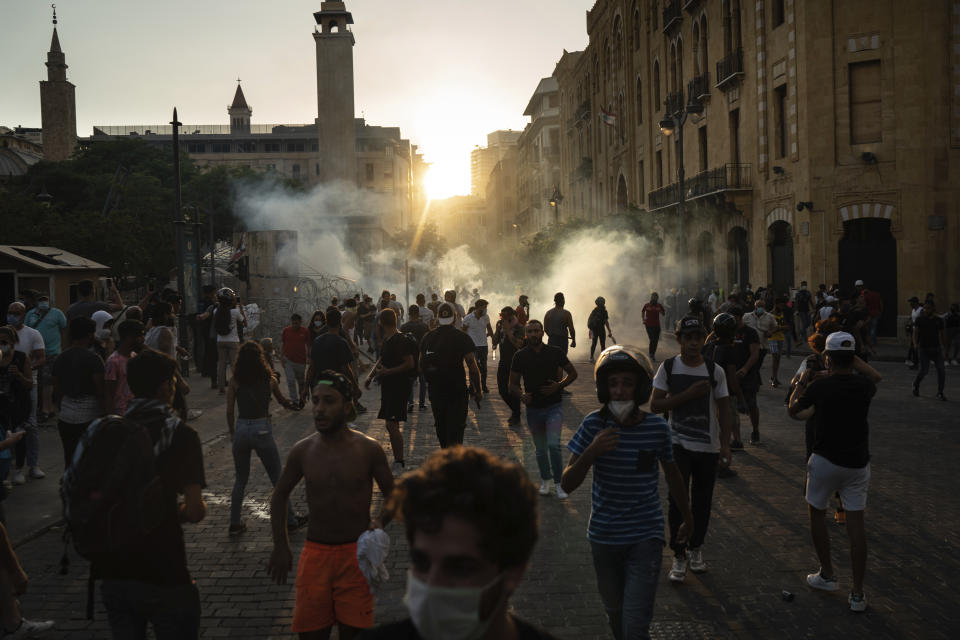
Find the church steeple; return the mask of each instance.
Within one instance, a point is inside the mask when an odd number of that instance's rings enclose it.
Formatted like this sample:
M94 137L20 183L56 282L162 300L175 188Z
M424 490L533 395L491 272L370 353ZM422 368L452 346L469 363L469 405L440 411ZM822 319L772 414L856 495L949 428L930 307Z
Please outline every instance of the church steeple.
M77 143L76 126L75 88L67 79L66 74L67 66L57 32L57 16L53 4L53 33L46 63L48 79L40 82L44 158L49 161L61 161L69 158Z
M232 105L228 107L228 113L230 117L231 134L250 134L250 121L252 114L252 110L247 104L238 78L237 80L238 84L233 101Z

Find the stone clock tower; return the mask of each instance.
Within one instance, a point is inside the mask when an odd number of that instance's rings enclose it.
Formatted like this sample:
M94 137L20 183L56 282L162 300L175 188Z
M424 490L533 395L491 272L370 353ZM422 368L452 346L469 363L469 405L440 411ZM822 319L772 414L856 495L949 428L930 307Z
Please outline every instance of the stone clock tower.
M319 152L317 181L323 183L341 181L356 184L356 139L354 116L354 86L353 55L354 37L348 26L353 24L352 14L346 10L345 2L321 2L321 10L314 14L318 27L313 34L316 43L318 114L316 122L318 132Z

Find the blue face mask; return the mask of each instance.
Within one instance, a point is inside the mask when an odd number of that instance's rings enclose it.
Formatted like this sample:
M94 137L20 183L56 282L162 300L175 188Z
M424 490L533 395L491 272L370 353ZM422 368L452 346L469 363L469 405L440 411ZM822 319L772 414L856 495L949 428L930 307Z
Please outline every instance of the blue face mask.
M39 302L38 302L37 306L39 310L49 310L50 306L49 307L49 302L43 301Z
M12 314L7 314L7 324L14 326L19 326L21 321L20 316Z
M755 313L756 311L756 315L763 315L763 314L765 311L764 307L757 307Z

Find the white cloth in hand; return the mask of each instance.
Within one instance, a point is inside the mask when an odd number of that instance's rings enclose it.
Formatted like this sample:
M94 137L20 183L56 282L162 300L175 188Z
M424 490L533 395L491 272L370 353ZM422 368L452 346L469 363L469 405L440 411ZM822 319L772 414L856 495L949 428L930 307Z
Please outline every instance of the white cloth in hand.
M365 531L357 540L357 558L359 567L371 588L371 594L384 582L389 580L389 573L385 565L390 546L390 539L383 529L379 529Z

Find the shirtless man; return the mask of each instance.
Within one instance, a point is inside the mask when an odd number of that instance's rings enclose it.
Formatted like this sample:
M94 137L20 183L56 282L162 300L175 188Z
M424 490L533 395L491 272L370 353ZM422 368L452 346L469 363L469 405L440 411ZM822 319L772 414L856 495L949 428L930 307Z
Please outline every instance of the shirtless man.
M384 527L390 519L389 514L371 518L370 511L374 479L386 501L393 488L393 479L384 451L376 441L348 427L348 421L354 417L353 384L341 374L326 370L319 374L311 393L315 433L297 443L289 454L271 501L271 522L274 544L268 570L276 584L285 584L288 572L292 569L292 556L286 527L287 499L301 478L305 479L309 513L308 536L297 567L297 589L292 628L302 640L327 640L335 622L339 627L339 637L344 640L352 639L363 629L373 626L374 597L357 563L357 540L363 532Z
M567 340L569 331L569 348L576 348L575 333L572 317L569 311L564 309L565 301L563 292L557 292L554 297L555 307L547 312L544 317L543 326L548 338L547 344L561 349L566 356L568 352L568 344Z

